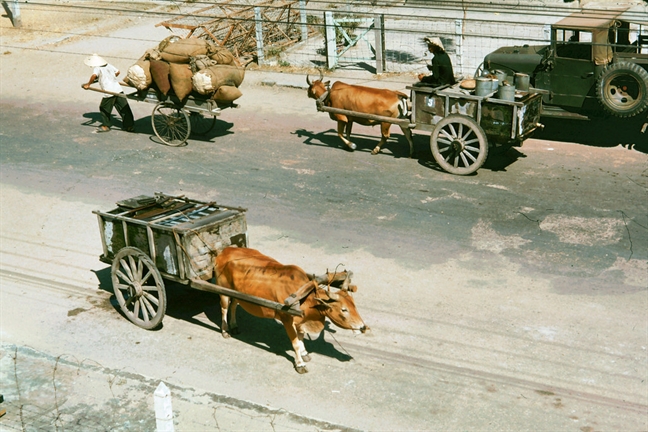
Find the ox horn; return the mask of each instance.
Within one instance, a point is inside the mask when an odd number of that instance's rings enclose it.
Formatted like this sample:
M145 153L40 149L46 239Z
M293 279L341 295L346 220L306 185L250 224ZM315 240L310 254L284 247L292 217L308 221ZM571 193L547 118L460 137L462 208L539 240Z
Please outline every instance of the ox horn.
M326 290L326 294L331 300L335 301L339 301L339 297L337 293L331 292L330 287Z
M309 78L309 76L307 73L306 80L306 81L309 86L312 85L312 84Z

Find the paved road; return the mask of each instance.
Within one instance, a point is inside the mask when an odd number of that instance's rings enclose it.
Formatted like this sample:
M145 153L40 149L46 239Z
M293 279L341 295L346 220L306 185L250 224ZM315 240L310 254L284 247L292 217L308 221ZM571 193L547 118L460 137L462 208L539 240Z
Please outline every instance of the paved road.
M12 408L2 424L21 430L20 401L65 429L97 417L96 429L151 430L151 389L160 379L168 383L177 396L176 423L181 430L231 430L273 428L282 420L287 430L354 428L366 430L482 430L508 429L581 430L641 430L646 428L646 287L648 283L647 149L639 134L607 135L595 125L554 124L542 137L493 160L473 177L456 177L440 171L431 160L425 135L416 136L417 158L407 159L405 141L391 141L382 155L370 156L378 131L357 128L359 150L351 154L341 147L329 121L299 89L253 85L264 80L291 81L293 77L248 74L240 109L224 112L214 132L181 148L168 148L151 139L150 105L134 105L138 133L93 134L98 98L78 89L88 70L71 70L52 54L36 54L51 63L61 85L36 91L40 77L26 67L37 55L24 50L2 58L1 139L1 273L2 387ZM306 376L293 372L289 344L280 325L243 316L241 337L226 341L219 336L220 312L214 296L173 286L169 290L169 308L162 330L151 332L136 328L114 310L107 267L96 259L101 251L93 208L109 209L117 199L156 191L181 194L247 207L251 245L276 258L317 273L341 263L355 272L359 290L355 298L372 334L356 335L332 328L308 344L315 357ZM62 355L60 386L47 385L48 375L29 375L42 361L53 368ZM69 399L48 398L54 388ZM84 393L87 406L71 396ZM137 407L130 420L123 409ZM56 417L63 406L72 413Z

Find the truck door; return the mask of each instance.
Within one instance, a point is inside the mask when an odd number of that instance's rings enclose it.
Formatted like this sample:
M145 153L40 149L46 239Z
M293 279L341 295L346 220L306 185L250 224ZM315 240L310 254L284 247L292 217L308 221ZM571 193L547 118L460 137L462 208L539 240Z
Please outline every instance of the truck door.
M593 60L593 49L592 32L564 29L554 29L554 39L555 43L554 54L554 66L549 74L551 93L549 103L560 106L581 108L596 81L596 66Z

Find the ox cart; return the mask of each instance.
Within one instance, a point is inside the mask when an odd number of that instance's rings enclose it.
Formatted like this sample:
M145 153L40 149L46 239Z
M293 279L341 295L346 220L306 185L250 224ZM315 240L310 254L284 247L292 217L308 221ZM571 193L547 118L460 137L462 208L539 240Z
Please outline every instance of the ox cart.
M542 95L532 89L528 91L516 91L514 100L497 99L495 91L482 96L461 88L459 83L453 86L446 86L434 88L416 85L407 87L411 92L411 112L406 116L395 118L362 113L329 107L324 104L326 93L316 101L318 111L340 114L399 125L415 131L430 132L430 146L433 157L439 166L451 174L466 175L476 172L483 164L488 156L489 150L506 149L512 146L520 146L537 128L543 126L539 122L542 109Z
M97 215L103 250L100 260L111 265L111 276L114 294L122 312L131 322L145 329L154 329L160 325L166 311L167 302L165 280L177 282L199 290L216 293L296 316L303 316L298 302L312 290L313 283L309 282L280 303L249 295L211 283L214 276L214 257L225 248L231 246L246 247L248 243L247 226L245 215L246 209L186 198L157 193L152 196L139 196L117 202L115 208L108 211L92 211ZM310 275L312 280L319 284L330 283L334 280L327 274L320 276ZM352 272L343 272L347 284Z
M190 94L186 99L181 101L171 92L166 96L154 88L128 93L114 93L90 86L88 90L125 98L133 101L150 103L155 105L152 112L151 121L154 133L165 144L171 146L179 146L184 145L191 135L203 135L209 132L214 126L217 118L225 108L236 108L239 106L232 102L222 103L205 96L195 93Z

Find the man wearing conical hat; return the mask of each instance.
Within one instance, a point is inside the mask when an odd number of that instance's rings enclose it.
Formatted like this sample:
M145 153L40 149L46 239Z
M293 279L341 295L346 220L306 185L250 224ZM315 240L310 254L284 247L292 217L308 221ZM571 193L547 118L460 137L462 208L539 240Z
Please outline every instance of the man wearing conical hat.
M97 54L94 54L83 61L86 65L93 68L93 72L87 84L83 84L83 88L88 89L93 82L98 81L100 88L105 91L113 94L105 93L99 106L102 119L102 125L97 130L97 132L109 132L112 125L111 114L114 106L122 117L123 129L129 132L134 132L134 118L126 97L115 95L124 93L117 79L120 72L117 68L107 62Z
M424 85L435 87L446 85L452 85L456 82L451 61L439 37L425 37L424 40L427 45L429 52L433 54L432 64L427 66L432 73L430 75L420 74L418 76L419 81Z

